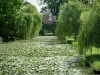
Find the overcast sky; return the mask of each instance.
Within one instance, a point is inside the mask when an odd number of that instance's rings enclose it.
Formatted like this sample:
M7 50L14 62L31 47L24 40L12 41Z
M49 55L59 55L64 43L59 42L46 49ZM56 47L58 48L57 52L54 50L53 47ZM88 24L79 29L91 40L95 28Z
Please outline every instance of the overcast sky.
M29 2L35 5L39 12L41 10L41 6L38 5L38 0L26 0Z

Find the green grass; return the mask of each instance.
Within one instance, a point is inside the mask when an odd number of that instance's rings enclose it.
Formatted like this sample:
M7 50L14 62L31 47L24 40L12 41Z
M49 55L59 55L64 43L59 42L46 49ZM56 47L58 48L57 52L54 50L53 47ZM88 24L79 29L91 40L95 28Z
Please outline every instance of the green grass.
M100 59L98 62L98 60L92 63L93 68L97 71L100 71Z
M67 44L72 44L74 41L74 39L71 35L70 39L69 37L66 37L66 40Z
M100 54L94 54L86 56L86 59L89 63L90 61L90 66L94 69L92 70L100 71Z
M89 51L88 49L86 53L85 57L86 55L86 59L89 63L90 61L90 64L93 69L93 70L100 71L100 48L97 48L93 47L91 51L91 48Z
M92 50L90 49L87 50L85 54L86 60L86 62L90 62L91 66L93 69L93 70L100 71L100 48L92 47ZM78 42L73 42L72 46L73 45L77 50L78 48Z

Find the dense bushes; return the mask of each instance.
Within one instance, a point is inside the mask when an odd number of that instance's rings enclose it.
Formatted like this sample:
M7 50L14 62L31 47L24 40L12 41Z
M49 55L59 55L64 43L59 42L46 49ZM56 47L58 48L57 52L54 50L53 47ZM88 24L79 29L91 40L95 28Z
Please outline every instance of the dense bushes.
M0 15L0 36L5 40L3 41L8 41L14 39L12 40L17 39L27 39L34 36L37 36L41 28L42 23L41 16L38 12L35 6L30 4L31 3L27 3L20 1L22 0L15 1L17 0L13 1L12 0L8 2L4 0L5 1L1 1L2 4L0 4L1 9L0 12L1 10Z
M16 13L20 8L22 4L22 1L24 0L11 0L9 1L5 0L1 0L0 3L0 36L3 37L3 38L6 42L8 39L9 38L13 38L15 33L14 32L16 29L14 24Z

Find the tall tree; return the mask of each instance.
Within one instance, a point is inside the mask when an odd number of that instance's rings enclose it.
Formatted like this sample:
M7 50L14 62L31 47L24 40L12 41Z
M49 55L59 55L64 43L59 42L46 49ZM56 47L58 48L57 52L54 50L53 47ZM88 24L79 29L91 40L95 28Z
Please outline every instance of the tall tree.
M38 12L35 6L29 3L24 3L23 0L13 0L15 1L11 0L10 1L2 0L4 1L0 1L0 35L4 40L5 41L11 40L15 38L20 39L25 39L38 35L40 29L42 24L40 23L42 23L41 18L41 16Z
M75 40L76 40L76 36L78 33L80 25L80 16L82 9L82 4L80 2L76 2L70 1L69 2L61 6L60 11L61 9L61 11L58 17L57 24L56 33L57 31L57 35L61 40L63 38L64 40L65 36L70 35L68 36L73 35L75 36Z
M67 0L40 0L40 2L43 6L41 12L43 12L49 10L53 15L57 16L59 12L59 8L61 4L64 4L62 3L69 1Z
M25 27L26 35L25 33L26 37L26 38L33 37L33 36L37 36L40 30L42 25L42 21L41 16L37 10L35 6L29 3L24 3L24 4L21 8L21 13L24 13L21 15L25 17L23 17L26 22L26 25L24 25Z
M94 46L98 48L99 46L100 48L100 39L99 41L100 35L100 27L99 23L100 19L100 11L99 13L100 8L100 4L99 0L97 1L95 1L95 5L93 2L93 4L90 10L86 11L82 13L80 18L81 20L81 29L80 30L78 42L79 42L79 50L80 54L82 54L86 52L88 50L92 50L88 48L90 48Z

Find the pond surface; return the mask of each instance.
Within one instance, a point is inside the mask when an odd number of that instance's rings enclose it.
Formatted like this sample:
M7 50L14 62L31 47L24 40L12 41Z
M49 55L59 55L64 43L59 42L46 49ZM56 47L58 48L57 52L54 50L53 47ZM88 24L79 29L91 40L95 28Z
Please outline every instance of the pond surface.
M75 50L73 46L66 44L60 44L57 39L56 36L39 36L39 37L29 40L17 41L8 43L0 44L0 75L92 75L91 68L86 67L82 66L84 65L83 61L83 57L78 54L76 50Z

